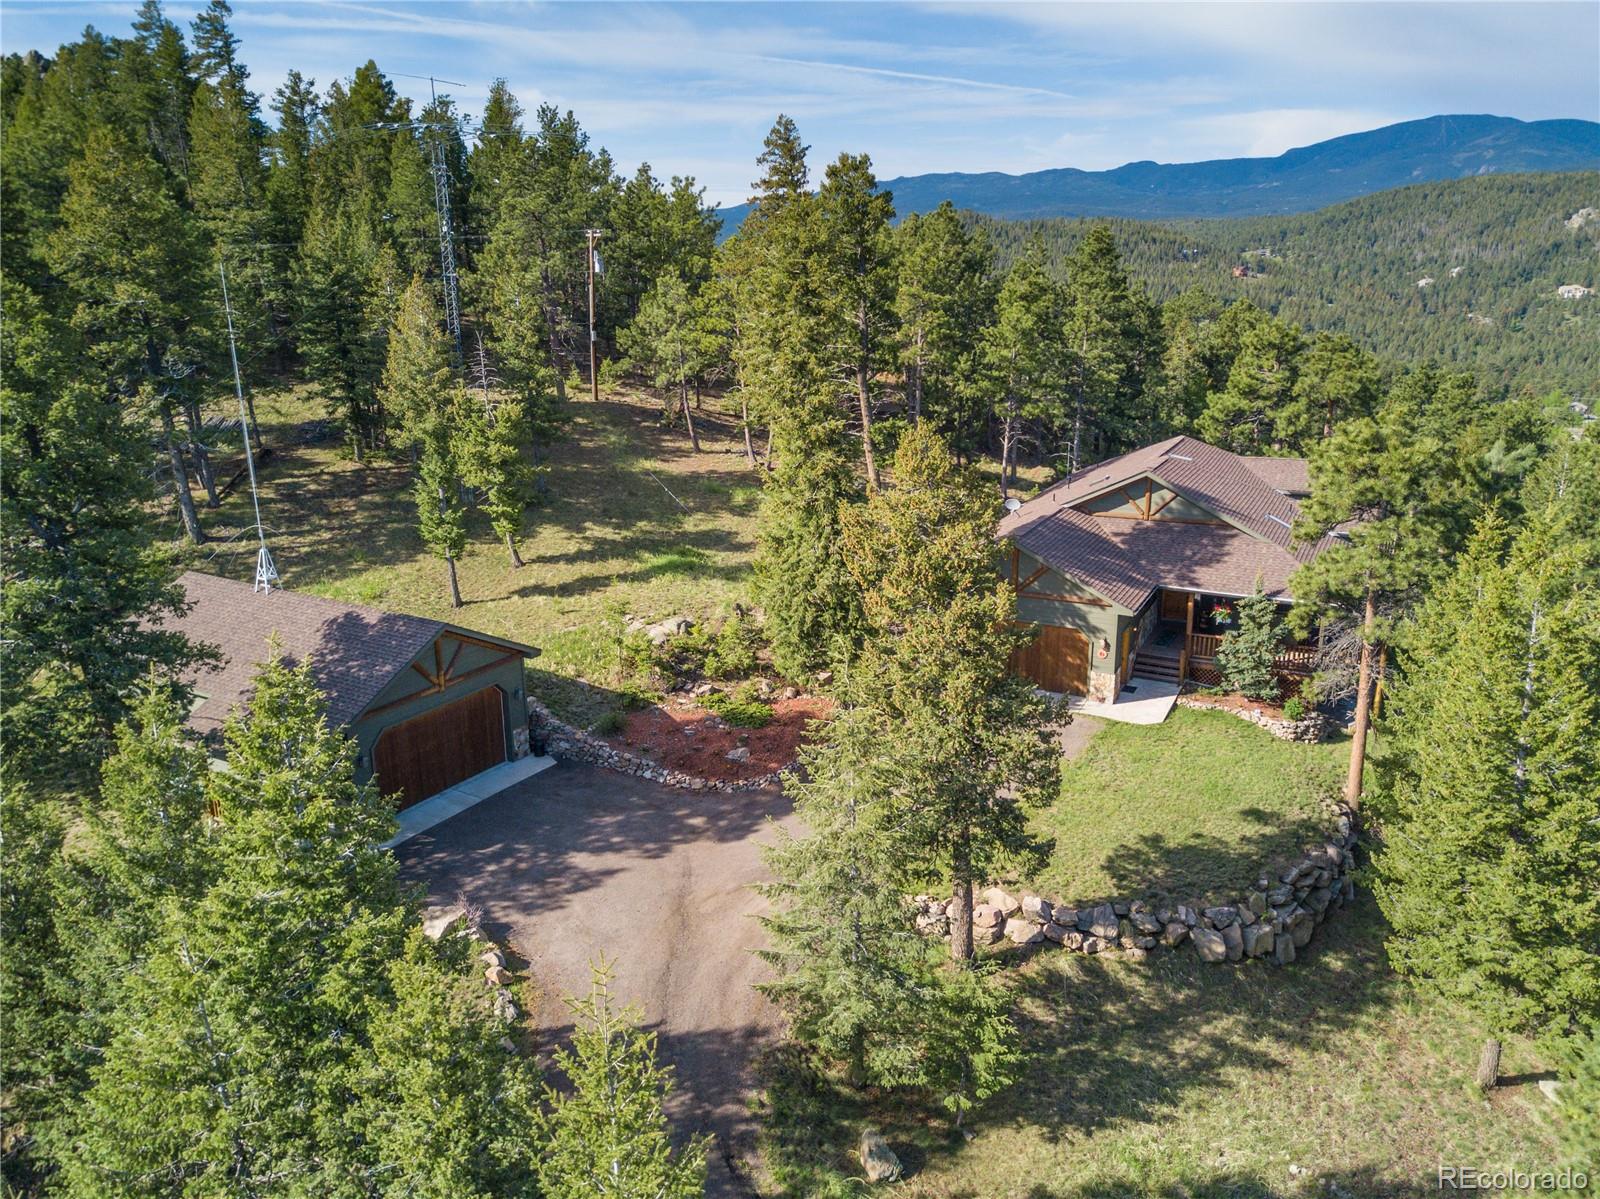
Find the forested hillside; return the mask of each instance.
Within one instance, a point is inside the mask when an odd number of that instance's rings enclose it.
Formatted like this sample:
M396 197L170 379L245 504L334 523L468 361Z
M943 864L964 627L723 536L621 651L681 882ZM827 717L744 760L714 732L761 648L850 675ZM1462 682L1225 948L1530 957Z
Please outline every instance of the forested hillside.
M1381 356L1396 361L1433 361L1472 371L1484 382L1559 388L1587 397L1600 390L1600 295L1563 300L1556 289L1569 283L1600 289L1600 216L1572 219L1583 209L1600 207L1600 179L1590 172L1485 177L1417 185L1294 216L1179 222L1057 220L1006 222L980 218L1005 263L1035 239L1057 273L1086 229L1109 222L1131 273L1161 302L1197 286L1224 299L1245 298L1308 330L1342 332Z
M928 212L947 200L959 208L1005 219L1112 217L1161 220L1298 213L1408 184L1519 172L1593 170L1600 166L1600 123L1578 120L1525 121L1490 115L1440 115L1346 135L1292 149L1278 156L1175 163L1133 162L1105 171L1057 168L1021 174L948 172L885 180L900 212ZM732 233L749 212L748 204L723 210L724 233Z

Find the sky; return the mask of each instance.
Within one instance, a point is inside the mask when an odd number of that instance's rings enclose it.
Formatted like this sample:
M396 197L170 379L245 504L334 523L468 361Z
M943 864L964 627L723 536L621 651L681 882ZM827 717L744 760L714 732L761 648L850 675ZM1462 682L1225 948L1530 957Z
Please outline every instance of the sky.
M947 171L1016 173L1061 166L1102 169L1141 159L1172 162L1274 154L1332 136L1442 113L1488 113L1525 119L1600 118L1600 0L1537 2L1320 3L1285 0L1239 3L559 3L234 0L234 27L255 88L268 96L294 67L323 87L373 57L403 93L426 100L432 74L469 115L480 113L490 80L503 76L528 111L545 102L570 109L625 173L647 160L657 176L692 175L713 204L746 200L763 136L779 112L793 116L812 151L813 172L843 151L870 153L880 178ZM107 34L126 34L137 0L0 0L0 49L50 51L91 24ZM167 15L187 25L200 0L167 0Z

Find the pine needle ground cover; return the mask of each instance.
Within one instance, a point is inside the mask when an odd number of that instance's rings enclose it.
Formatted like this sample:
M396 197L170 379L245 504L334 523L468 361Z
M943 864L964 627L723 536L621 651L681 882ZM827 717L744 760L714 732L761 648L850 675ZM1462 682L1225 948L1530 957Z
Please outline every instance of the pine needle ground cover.
M696 419L703 450L694 454L682 430L661 427L659 401L646 395L608 391L598 404L573 396L569 434L549 449L548 505L533 510L521 548L525 567L512 569L505 547L475 513L459 571L465 607L451 610L443 562L427 551L417 533L409 470L404 461L357 464L322 421L322 407L298 389L257 394L256 407L271 454L261 472L262 518L285 586L333 598L453 622L538 646L542 655L531 664L529 689L567 718L586 725L620 701L607 685L615 654L614 613L622 610L651 619L683 614L700 620L747 596L761 475L746 465L738 426L710 396ZM195 567L242 580L253 577L255 545L251 534L224 545L207 544L196 552ZM209 533L220 541L251 522L248 489L240 485L216 512L201 510Z
M1388 971L1382 946L1383 923L1367 896L1320 931L1308 954L1286 969L1210 966L1188 953L1156 954L1141 964L1075 954L1042 954L1018 972L1018 1025L1027 1056L1020 1081L972 1114L970 1142L921 1109L851 1102L840 1088L783 1057L769 1063L764 1154L774 1191L797 1196L859 1194L842 1177L860 1172L848 1155L864 1121L882 1129L908 1169L898 1194L923 1199L1312 1199L1376 1199L1436 1195L1439 1163L1531 1165L1556 1161L1548 1104L1536 1086L1542 1063L1523 1042L1508 1042L1500 1086L1487 1101L1471 1082L1482 1030L1462 1009L1419 996Z
M1095 733L1078 756L1063 764L1060 800L1036 817L1036 831L1056 841L1050 864L1031 884L1046 895L1071 903L1108 898L1149 898L1177 903L1212 898L1238 899L1264 866L1320 840L1332 820L1319 797L1336 794L1349 741L1309 745L1285 742L1234 716L1177 707L1162 725L1142 726L1109 722Z

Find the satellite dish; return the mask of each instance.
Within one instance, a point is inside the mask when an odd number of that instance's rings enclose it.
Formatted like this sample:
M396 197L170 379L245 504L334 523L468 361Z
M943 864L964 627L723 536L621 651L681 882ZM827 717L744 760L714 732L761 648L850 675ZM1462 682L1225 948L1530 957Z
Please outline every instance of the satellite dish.
M1020 509L1022 502L1015 497L1008 497L1004 502L1003 506L1007 512L1014 512Z

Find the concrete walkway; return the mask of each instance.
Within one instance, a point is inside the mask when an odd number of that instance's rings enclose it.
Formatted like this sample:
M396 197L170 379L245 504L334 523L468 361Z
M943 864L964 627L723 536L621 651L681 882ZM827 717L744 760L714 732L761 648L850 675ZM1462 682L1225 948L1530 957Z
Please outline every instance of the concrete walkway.
M415 836L432 828L485 800L555 765L555 759L547 756L529 757L502 763L471 777L456 785L399 812L397 818L399 829L396 836L383 843L380 848L391 849Z
M1173 708L1179 691L1177 682L1132 676L1112 703L1093 701L1078 697L1069 697L1069 709L1075 716L1079 714L1139 725L1161 724Z

